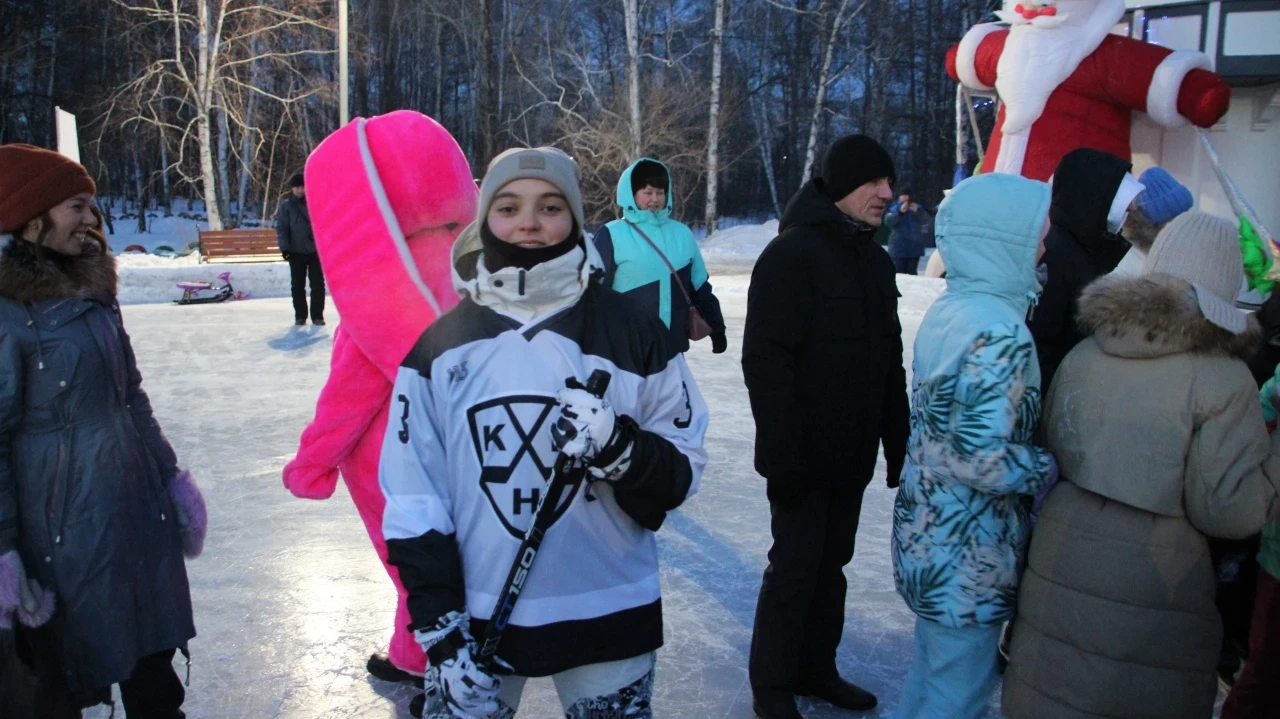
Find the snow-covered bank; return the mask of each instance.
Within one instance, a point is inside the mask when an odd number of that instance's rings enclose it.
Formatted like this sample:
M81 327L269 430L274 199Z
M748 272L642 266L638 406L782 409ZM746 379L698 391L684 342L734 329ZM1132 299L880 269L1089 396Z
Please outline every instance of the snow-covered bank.
M771 220L762 224L752 225L742 225L719 231L699 243L705 263L709 265L731 266L738 265L752 266L766 246L778 233L778 220Z
M215 281L219 273L230 271L233 287L255 298L282 297L290 296L288 263L200 264L196 253L180 257L163 257L150 254L128 253L117 256L120 273L120 302L125 304L167 303L179 298L182 292L174 286L180 281ZM749 270L765 247L778 233L778 221L772 220L760 225L743 225L720 231L700 243L704 259L711 272L711 280L716 294L746 293L750 278ZM897 279L901 293L900 312L922 314L945 289L945 283L940 280L899 275Z
M253 298L288 297L290 293L290 274L287 262L232 264L183 264L182 259L166 261L156 257L157 262L148 266L137 266L130 264L130 256L120 257L119 276L119 300L121 304L169 303L180 298L183 292L175 286L178 282L205 281L217 282L218 274L230 272L230 281L234 288ZM145 259L151 256L138 256L138 259Z

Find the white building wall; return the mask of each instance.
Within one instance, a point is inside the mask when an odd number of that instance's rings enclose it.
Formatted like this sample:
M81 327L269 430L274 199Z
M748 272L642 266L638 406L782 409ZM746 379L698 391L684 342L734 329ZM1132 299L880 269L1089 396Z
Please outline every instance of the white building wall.
M1223 121L1210 132L1210 138L1227 172L1273 236L1280 236L1280 119L1254 129L1255 102L1270 95L1267 90L1235 87L1229 111ZM1197 200L1197 209L1227 218L1235 216L1194 128L1163 130L1142 113L1135 113L1132 133L1133 159L1136 174L1158 163L1191 189Z

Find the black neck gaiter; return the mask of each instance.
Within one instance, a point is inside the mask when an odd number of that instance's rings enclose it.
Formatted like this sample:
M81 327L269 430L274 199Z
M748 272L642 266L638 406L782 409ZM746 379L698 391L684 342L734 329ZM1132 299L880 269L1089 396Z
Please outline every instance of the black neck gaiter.
M482 224L479 230L482 247L484 266L488 272L493 273L508 267L515 267L529 271L535 266L563 256L582 243L576 221L568 239L555 245L537 248L526 248L500 240L491 231L486 221Z

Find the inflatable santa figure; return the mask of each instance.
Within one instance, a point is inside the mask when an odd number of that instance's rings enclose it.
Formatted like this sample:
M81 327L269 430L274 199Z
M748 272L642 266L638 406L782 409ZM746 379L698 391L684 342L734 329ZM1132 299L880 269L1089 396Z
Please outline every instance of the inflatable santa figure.
M432 321L459 301L452 284L450 252L458 232L474 218L478 191L465 156L450 133L433 119L413 111L399 111L370 119L358 118L331 135L312 153L305 167L309 209L324 272L342 323L335 334L330 376L318 399L315 418L302 435L297 457L282 472L285 486L297 497L325 500L335 492L339 471L377 552L399 593L394 630L388 651L371 656L367 670L379 679L415 683L424 670L426 658L408 628L407 594L394 567L389 566L382 525L385 500L378 483L378 465L390 411L392 387L401 362Z
M1064 154L1081 147L1092 147L1130 160L1131 111L1143 111L1163 127L1176 128L1190 123L1207 128L1216 123L1227 111L1231 90L1219 76L1209 71L1209 58L1200 52L1169 49L1110 33L1125 15L1125 0L1019 0L1006 2L1006 10L996 13L1005 24L991 23L974 26L947 54L948 74L969 88L982 91L996 90L1002 103L981 171L1020 174L1036 180L1048 180Z

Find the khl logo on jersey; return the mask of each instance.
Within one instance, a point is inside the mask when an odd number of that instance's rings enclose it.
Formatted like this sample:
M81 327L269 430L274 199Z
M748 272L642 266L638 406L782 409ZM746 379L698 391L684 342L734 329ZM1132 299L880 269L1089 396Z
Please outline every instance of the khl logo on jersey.
M523 539L541 495L553 474L557 453L553 446L549 431L556 404L554 397L537 395L518 395L487 400L471 407L467 414L473 444L481 469L479 480L481 487L507 531L515 538ZM579 480L567 488L554 512L552 523L560 518L572 502L578 490Z

